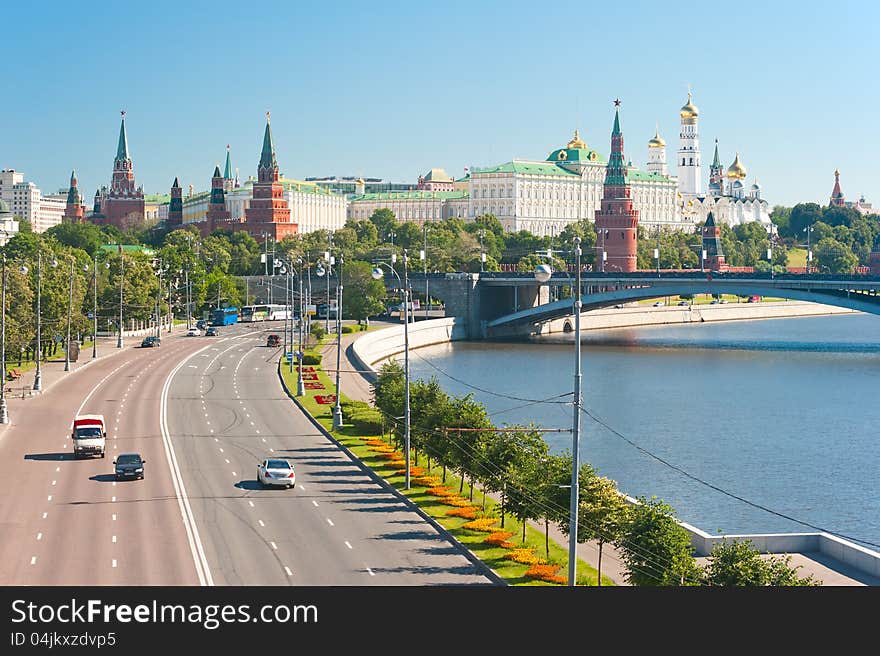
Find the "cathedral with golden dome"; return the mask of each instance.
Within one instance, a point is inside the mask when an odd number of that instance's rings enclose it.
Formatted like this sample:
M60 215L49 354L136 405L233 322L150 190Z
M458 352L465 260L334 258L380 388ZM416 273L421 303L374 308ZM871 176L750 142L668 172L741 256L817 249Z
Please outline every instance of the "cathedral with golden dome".
M734 226L757 221L771 234L775 234L776 228L770 218L768 202L762 198L762 190L756 179L747 189L747 171L737 151L731 165L725 170L720 161L717 138L715 144L714 158L709 170L708 188L703 194L698 127L699 112L689 90L686 104L680 109L681 129L678 157L678 182L677 205L682 221L692 225L705 222L711 212L716 222ZM649 143L649 152L656 147L653 138Z

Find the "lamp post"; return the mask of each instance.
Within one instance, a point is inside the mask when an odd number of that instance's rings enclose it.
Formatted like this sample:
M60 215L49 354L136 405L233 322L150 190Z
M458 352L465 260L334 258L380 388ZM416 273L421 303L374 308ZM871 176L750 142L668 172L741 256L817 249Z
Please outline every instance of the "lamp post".
M37 292L37 311L36 338L37 342L36 355L36 368L35 377L32 390L37 391L42 391L41 368L42 344L41 337L41 290L42 252L38 250ZM57 261L53 259L52 264L53 267L57 266Z
M402 283L399 275L392 266L384 262L377 262L371 274L374 279L379 280L385 276L379 266L386 266L397 279L402 291L405 321L404 330L404 366L405 388L405 407L404 411L405 431L405 489L410 489L410 397L409 370L409 341L408 337L409 325L408 309L409 303L408 297L407 258L405 249L404 251L404 278Z
M336 392L335 405L333 413L333 426L335 430L341 429L343 425L343 419L341 407L340 390L341 345L341 327L343 295L342 272L342 268L344 261L343 255L340 253L337 271L337 284L336 288L337 300L336 324L337 340Z
M605 238L610 234L610 230L606 229L604 230L600 230L600 236L602 237L601 252L602 253L601 260L601 272L605 272L605 264L607 260L607 253L605 249Z
M424 247L422 251L420 251L420 257L423 261L423 270L425 277L425 320L429 320L429 283L427 273L427 241L428 223L426 222L423 227L424 233Z
M117 348L123 348L123 300L124 278L124 253L120 244L120 275L119 298L119 328L117 344Z
M657 273L658 279L660 276L660 230L658 225L657 231L656 246L654 250L654 256L656 260L657 266Z
M301 397L305 395L304 381L303 376L303 364L302 360L303 356L304 320L306 310L305 301L303 294L303 280L302 275L303 259L299 257L298 261L300 265L298 274L299 292L299 311L298 328L299 336L297 354L298 366L297 389L297 396ZM291 357L290 364L291 369L293 365Z
M806 263L806 274L809 275L810 271L812 257L812 253L810 245L810 239L811 233L814 229L812 225L807 225L803 230L807 235L807 251L805 265Z
M5 391L6 389L5 381L6 373L6 337L5 333L6 301L6 256L3 252L2 259L2 295L2 301L0 301L0 305L2 305L2 319L0 319L0 353L0 370L4 379L0 382L0 424L9 424L9 418Z
M767 250L767 256L770 266L770 277L771 281L774 277L773 266L773 260L772 243Z
M576 551L578 531L579 469L579 451L581 399L581 357L580 316L582 307L581 296L581 257L580 238L575 237L576 275L576 286L578 293L573 296L573 310L575 317L575 362L572 437L572 468L570 508L568 585L572 586L576 585L576 566L577 558ZM543 283L548 282L552 275L552 268L545 263L537 267L535 271L535 277L538 282Z
M97 259L97 253L93 260L93 340L92 359L97 358L97 332L98 328L97 305L97 272L98 268Z
M67 322L65 357L65 364L64 371L66 372L70 370L70 347L71 329L72 309L73 293L74 265L75 259L71 254L70 270L69 293L69 298Z
M330 308L330 271L335 262L335 258L331 254L331 250L324 251L324 261L326 262L327 278L326 282L327 284L327 299L325 323L325 333L329 334L330 330L329 318ZM324 268L320 269L315 269L319 276L323 274Z
M480 229L478 233L479 238L480 248L480 273L484 272L485 255L483 247L483 239L484 231Z

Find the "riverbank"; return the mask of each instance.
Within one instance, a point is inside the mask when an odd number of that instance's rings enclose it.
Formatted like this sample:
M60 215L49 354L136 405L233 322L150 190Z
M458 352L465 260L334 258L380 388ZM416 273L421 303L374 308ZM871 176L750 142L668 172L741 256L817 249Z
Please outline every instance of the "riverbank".
M757 534L745 531L723 535L709 533L693 526L680 522L689 532L697 556L703 558L718 541L751 539L755 547L767 552L792 555L792 565L801 566L800 574L812 574L827 585L880 585L880 554L826 533L791 533ZM383 360L403 352L403 325L395 325L357 340L347 351L359 371L377 368ZM409 333L410 349L416 349L427 345L464 339L463 326L455 318L410 324ZM750 318L779 318L780 308L787 313L782 317L836 314L840 311L825 312L823 308L803 308L804 303L768 303L764 304L742 304L737 315L742 319L744 310L750 314ZM627 308L606 311L606 315L617 316L629 322L636 315L660 317L663 308ZM725 314L726 307L711 306L707 309L717 319ZM811 314L792 314L798 305L800 313L806 310ZM657 325L664 322L654 322L635 325ZM589 554L584 554L586 562L590 562Z

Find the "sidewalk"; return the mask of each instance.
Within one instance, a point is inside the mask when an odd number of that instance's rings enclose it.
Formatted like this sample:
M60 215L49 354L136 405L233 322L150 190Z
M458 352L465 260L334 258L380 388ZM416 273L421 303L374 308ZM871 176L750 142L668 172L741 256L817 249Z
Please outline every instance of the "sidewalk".
M356 372L358 366L349 358L348 346L356 339L366 333L358 332L350 334L343 334L341 339L342 353L340 369L340 387L343 394L352 399L372 402L372 385L367 375ZM602 575L607 577L620 586L628 585L624 578L625 568L619 553L613 545L605 544L602 551ZM598 564L598 544L592 541L577 545L578 558L596 568ZM336 370L336 358L337 346L335 341L322 347L323 364L324 370ZM551 539L567 549L569 538L551 523L549 534ZM545 529L542 523L530 522L530 525L543 534ZM494 494L486 492L492 499L498 500Z

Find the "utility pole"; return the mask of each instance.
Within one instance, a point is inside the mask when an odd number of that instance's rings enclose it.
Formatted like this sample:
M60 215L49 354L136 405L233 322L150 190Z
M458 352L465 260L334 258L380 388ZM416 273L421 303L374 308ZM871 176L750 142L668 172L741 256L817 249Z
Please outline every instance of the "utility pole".
M97 253L94 257L94 270L93 299L93 342L92 357L93 359L97 358L97 333L98 327L97 304L97 272L98 268L97 257Z
M38 251L37 288L37 327L36 338L37 342L36 355L36 366L35 379L33 385L33 390L38 391L42 391L41 376L41 360L42 352L41 327L41 251Z
M120 254L120 275L119 298L119 328L117 344L117 348L123 348L123 298L124 276L124 254L121 244L119 248Z
M343 257L340 253L337 269L337 284L336 288L337 300L337 316L336 320L337 340L336 393L335 405L333 413L333 424L334 430L338 430L342 428L343 424L343 418L341 409L340 388L341 346L341 327L342 305L343 300L342 295L343 291L342 276ZM329 302L328 304L328 318L329 316Z

